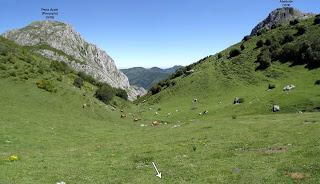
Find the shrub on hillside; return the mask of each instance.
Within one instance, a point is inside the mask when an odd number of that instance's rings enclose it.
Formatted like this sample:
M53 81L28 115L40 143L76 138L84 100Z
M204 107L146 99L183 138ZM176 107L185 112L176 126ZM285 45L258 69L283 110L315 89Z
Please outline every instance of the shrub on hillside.
M291 60L292 61L296 58L298 51L298 47L297 49L296 45L292 44L288 44L284 46L281 52L280 57L281 60L286 62Z
M259 48L263 46L264 44L263 40L258 40L256 44L256 47Z
M278 42L274 42L269 48L270 54L272 61L275 61L279 59L282 51L282 49L279 43Z
M9 72L9 76L16 77L17 75L15 70L10 70Z
M170 79L172 79L182 76L185 72L186 71L185 67L180 67L182 68L177 69L175 73L170 76Z
M57 90L51 81L43 79L38 81L37 80L36 84L39 89L43 89L49 92L56 92Z
M316 80L314 84L316 85L320 85L320 80Z
M290 21L290 25L295 25L300 23L301 22L297 19Z
M119 88L115 90L115 95L125 100L128 100L128 95L126 91L123 89Z
M302 26L300 26L296 28L297 30L297 34L296 32L295 36L299 36L303 35L306 31L306 27Z
M307 67L311 69L320 67L320 39L316 39L311 42L311 43L307 42L299 43L294 44L292 43L285 45L281 51L280 57L279 57L282 62L293 62L293 64L306 64L306 68Z
M112 99L113 99L114 95L115 95L114 90L111 86L107 84L103 84L102 86L98 87L98 88L95 93L94 96L98 99L106 104L109 104Z
M60 74L57 78L56 77L57 81L62 82L63 79L61 75Z
M270 52L267 50L262 51L260 54L259 54L257 58L257 63L258 61L259 65L257 68L257 70L263 70L267 68L271 65L271 59Z
M273 24L271 27L271 29L275 29L282 26L282 24Z
M50 66L54 71L63 72L65 74L67 74L71 72L72 70L66 63L57 61L52 61L50 65Z
M241 54L241 51L238 49L233 49L229 52L229 56L230 58L235 57Z
M263 28L265 29L263 29L259 31L258 31L256 35L259 36L260 36L268 31L266 30L268 29Z
M222 53L218 53L217 58L218 56L218 59L222 58L222 56L223 58Z
M78 77L74 79L73 85L76 87L81 89L81 88L83 85L83 79L79 77Z
M316 15L316 18L314 20L314 25L319 25L320 23L320 16L317 17Z
M312 69L320 67L320 40L319 38L315 40L314 39L312 43L306 46L302 49L300 49L300 54L299 52L301 59L303 59L306 63L308 68Z
M242 52L245 48L245 47L242 43L240 47L240 48Z
M285 44L293 41L294 39L294 37L292 35L288 34L287 34L283 37L282 44Z
M269 46L273 43L272 42L270 39L266 39L265 43L263 43L267 46Z
M78 71L78 76L83 79L83 80L88 82L94 85L97 85L98 83L92 76L85 73L81 71L79 73Z
M1 63L0 64L0 70L7 70L7 69L6 65L5 65Z
M248 35L246 36L244 36L243 41L247 41L252 37Z
M153 95L159 93L161 91L161 87L158 85L153 86L150 90L151 94Z

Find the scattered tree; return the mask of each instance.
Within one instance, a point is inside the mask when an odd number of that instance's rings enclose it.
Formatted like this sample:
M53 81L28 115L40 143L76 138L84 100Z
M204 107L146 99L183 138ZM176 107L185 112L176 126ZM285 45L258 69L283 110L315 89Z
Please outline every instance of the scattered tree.
M96 91L94 95L95 97L106 104L109 104L110 102L113 98L115 94L113 89L110 85L106 84L105 84L101 86L96 90Z
M297 34L296 32L295 36L299 36L303 35L306 31L306 28L304 26L300 26L296 28L297 30Z
M265 44L266 46L270 46L272 43L273 42L269 39L266 39Z
M230 58L235 57L241 54L241 51L238 49L233 49L229 52L229 56Z
M242 50L246 49L245 48L244 44L241 44L240 49Z
M301 22L297 19L290 21L290 25L292 25L292 26L300 23Z
M248 35L244 37L243 40L243 41L247 41L252 37Z
M257 58L257 62L260 64L257 68L257 70L263 70L267 68L271 65L271 61L270 52L267 50L262 51L260 54L259 54Z
M83 79L79 77L78 77L74 79L73 85L76 87L81 89L81 88L83 85Z
M256 44L256 47L259 48L263 46L264 44L263 40L258 40Z

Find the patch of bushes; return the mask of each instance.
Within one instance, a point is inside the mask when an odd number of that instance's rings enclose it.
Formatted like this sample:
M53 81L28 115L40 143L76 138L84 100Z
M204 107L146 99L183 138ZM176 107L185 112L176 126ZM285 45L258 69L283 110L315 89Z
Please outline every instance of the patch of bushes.
M282 24L273 24L271 27L271 29L275 29L282 26Z
M243 41L247 41L250 40L251 36L247 35L248 36L244 36Z
M258 61L259 65L257 68L257 70L263 70L267 68L271 65L271 61L270 52L267 50L265 50L263 51L259 54L257 58L257 63Z
M266 39L265 43L263 43L267 46L269 46L273 43L272 42L270 39Z
M245 48L245 47L242 43L240 47L240 48L242 52Z
M305 44L305 47L301 49L300 48L300 53L299 53L302 60L306 63L308 68L312 69L320 67L320 40L319 38L315 40L310 44Z
M74 79L73 85L76 87L81 89L81 88L83 85L83 79L79 77L78 77Z
M320 23L320 16L317 15L315 19L314 20L314 25L319 25Z
M283 37L282 44L285 44L293 41L294 39L294 37L292 35L288 34L287 34Z
M292 26L300 23L301 22L297 19L290 21L290 25L292 25Z
M9 76L14 77L16 77L17 76L16 71L12 70L9 71Z
M306 31L306 27L304 26L300 26L296 28L297 30L297 34L296 32L295 36L299 36L303 35Z
M285 62L289 61L290 60L294 60L294 59L297 55L298 51L298 47L297 49L296 45L292 44L289 44L285 45L282 49L282 50L280 54L280 60L284 61Z
M278 42L274 42L269 48L271 58L273 61L278 60L280 55L281 55L282 49L279 43Z
M238 49L233 49L229 52L229 56L230 58L235 57L241 54L241 51Z
M7 70L7 69L6 65L0 63L0 70Z
M312 69L320 67L320 39L316 39L309 43L310 42L297 43L293 44L293 43L286 44L280 51L281 52L275 52L272 54L276 55L271 58L276 58L280 60L282 62L286 62L290 61L291 62L295 65L300 64L306 64L306 68Z
M119 88L115 90L115 95L125 100L128 100L128 95L126 91L123 89Z
M51 81L43 79L38 81L37 80L36 84L39 89L43 89L49 92L56 92L57 90Z
M263 28L265 29L263 29L259 31L258 31L256 35L259 36L260 36L268 31L266 30L268 29Z
M180 67L182 68L177 69L175 73L171 75L170 79L172 79L182 76L185 72L186 71L185 67Z
M50 66L54 71L61 72L65 74L71 73L72 70L66 63L57 61L52 61L50 65Z
M85 73L81 71L79 73L78 71L78 76L83 79L83 80L88 82L92 84L93 85L97 85L98 84L97 80L92 77L92 76Z
M61 75L57 77L57 81L62 82L63 79Z
M104 84L99 87L98 88L95 93L94 96L98 99L106 104L109 104L111 100L112 100L115 95L115 93L113 89L110 85L106 84Z
M264 44L263 40L258 40L256 44L257 49L258 48L261 48Z
M217 58L218 56L218 60L219 59L223 57L222 53L218 53Z
M314 84L316 85L320 85L320 80L316 80Z
M159 93L161 90L161 88L158 84L154 86L150 89L151 94L153 95Z

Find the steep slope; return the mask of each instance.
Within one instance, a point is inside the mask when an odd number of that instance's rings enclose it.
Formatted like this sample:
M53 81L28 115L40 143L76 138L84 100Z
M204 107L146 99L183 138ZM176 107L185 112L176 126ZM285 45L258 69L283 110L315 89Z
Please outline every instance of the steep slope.
M150 89L153 85L162 80L166 78L176 71L177 69L183 67L181 66L173 66L173 67L165 69L158 68L156 67L150 68L136 67L127 69L123 69L121 70L128 78L131 85L135 85L146 89Z
M320 78L319 44L320 28L319 24L315 24L315 18L309 18L295 25L286 25L275 28L265 32L258 36L254 36L245 39L239 43L234 45L218 54L206 57L198 62L184 68L180 69L169 79L160 82L143 98L136 102L145 108L146 116L154 116L156 109L161 109L155 117L160 120L166 121L170 121L180 114L186 115L179 121L199 118L199 114L208 111L206 115L200 117L221 116L233 116L255 114L268 114L273 113L272 110L273 105L280 105L280 112L287 113L308 112L319 111L320 107L320 86L315 84ZM284 87L291 84L296 85L295 89L287 91L282 90ZM239 104L233 104L235 97L241 98L243 102ZM149 107L155 110L148 111ZM258 44L258 42L262 42L262 46ZM197 99L196 103L192 99ZM270 91L268 88L270 83ZM275 85L274 89L271 88Z
M34 22L23 28L15 30L9 31L3 34L4 37L14 41L19 44L25 46L29 46L33 48L35 52L39 53L48 58L60 61L65 62L78 71L82 71L101 81L109 84L114 87L119 88L126 89L131 100L135 99L139 95L144 95L144 89L135 88L130 86L128 79L123 73L118 70L112 58L107 53L96 46L87 42L69 25L61 22L51 21L40 21L38 22Z
M261 22L256 26L253 29L251 33L251 36L254 35L263 30L268 30L272 28L272 26L274 26L280 24L288 23L296 19L300 20L302 19L306 19L311 17L315 15L311 13L303 13L300 11L291 7L286 7L284 8L280 8L273 11L268 15L268 17Z

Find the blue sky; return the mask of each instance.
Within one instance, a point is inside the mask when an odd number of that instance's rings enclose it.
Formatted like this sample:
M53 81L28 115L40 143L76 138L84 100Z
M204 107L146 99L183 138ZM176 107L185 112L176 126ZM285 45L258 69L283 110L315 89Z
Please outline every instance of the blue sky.
M194 62L208 55L216 53L241 40L245 35L249 34L252 28L260 21L266 17L269 12L276 8L281 7L280 0L222 0L218 1L214 0L93 0L89 1L79 0L1 0L0 15L1 20L0 33L11 29L24 27L33 21L45 19L41 14L41 8L59 8L59 15L56 20L65 22L73 26L87 41L95 44L106 51L115 61L118 68L126 68L136 66L150 67L157 66L162 68L177 65L186 65ZM293 6L303 11L320 13L320 0L294 0Z

